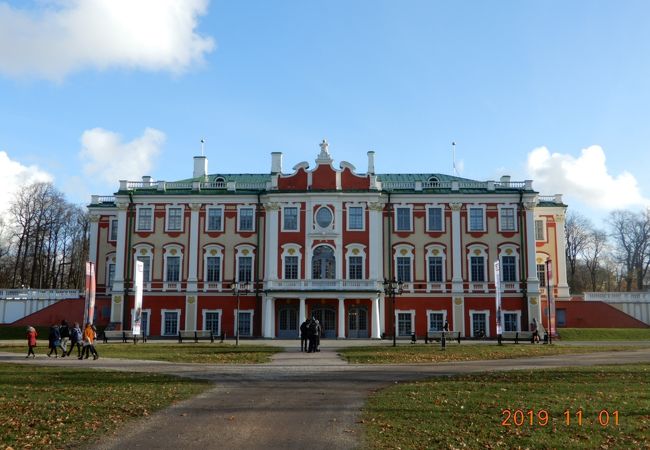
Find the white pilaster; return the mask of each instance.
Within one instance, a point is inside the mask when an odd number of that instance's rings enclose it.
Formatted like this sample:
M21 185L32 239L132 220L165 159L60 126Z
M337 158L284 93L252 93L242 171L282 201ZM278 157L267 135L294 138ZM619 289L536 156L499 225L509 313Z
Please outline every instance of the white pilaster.
M277 280L278 276L277 274L278 242L279 216L279 211L280 207L278 203L266 203L264 206L266 211L265 252L265 260L266 280Z
M371 339L380 339L381 337L380 315L379 306L379 297L371 299L372 305L372 319L371 326L372 332Z
M306 313L306 298L302 297L300 298L299 309L299 318L298 316L299 325L303 323L306 319L307 318Z
M383 265L382 221L383 203L379 202L368 202L369 216L369 250L368 254L369 262L369 279L374 280L381 281L383 277L382 269Z
M115 273L114 277L112 290L115 292L123 292L124 286L124 268L127 240L127 213L128 203L117 203L118 211L117 217L118 221L118 225L116 259Z
M386 316L385 305L385 296L380 294L379 301L380 326L380 334L384 334L386 330L385 329L386 322L385 321Z
M452 314L453 318L452 331L456 331L460 332L463 337L468 335L465 332L465 311L464 298L460 296L457 296L453 298Z
M338 339L345 339L345 309L344 302L345 302L344 298L339 298L338 301Z
M187 288L188 292L197 292L197 280L199 245L199 211L202 204L196 203L192 203L190 206L191 210L190 221L190 234L189 257L189 267Z
M269 296L265 298L264 304L263 319L263 336L266 338L275 338L274 321L274 309L275 307L274 302L274 298Z
M566 245L565 220L565 214L555 214L556 231L557 253L556 257L557 261L557 268L558 298L564 298L568 299L570 296L569 288L567 280L566 255L565 249Z
M452 278L452 292L463 293L462 265L463 255L462 257L461 238L461 221L460 214L463 203L450 203L450 207L452 211L452 253L453 257Z
M537 319L537 323L541 325L541 318L542 314L539 287L539 279L537 278L536 255L536 249L534 219L534 212L535 202L524 202L526 229L526 246L527 278L528 306L528 318L530 323L534 317Z
M184 331L195 331L197 328L197 312L198 308L197 301L197 296L194 294L186 296L185 313L185 324Z

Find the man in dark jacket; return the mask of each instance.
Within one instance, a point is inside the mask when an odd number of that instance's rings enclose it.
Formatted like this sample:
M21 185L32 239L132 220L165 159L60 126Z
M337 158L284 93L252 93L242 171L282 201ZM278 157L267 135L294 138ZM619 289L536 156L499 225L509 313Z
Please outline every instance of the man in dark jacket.
M309 320L305 320L300 326L301 349L301 352L307 352L308 350L308 336Z
M70 330L66 320L62 320L59 330L61 339L60 342L60 347L62 351L62 357L66 357L67 348L67 344L70 338Z

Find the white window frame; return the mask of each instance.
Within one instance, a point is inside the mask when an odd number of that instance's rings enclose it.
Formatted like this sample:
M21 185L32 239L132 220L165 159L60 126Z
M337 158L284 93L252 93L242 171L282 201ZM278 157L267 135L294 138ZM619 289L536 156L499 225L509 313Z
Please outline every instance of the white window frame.
M415 309L405 310L396 309L394 317L395 323L395 329L397 333L397 338L404 337L411 337L412 334L416 332L415 327L415 321L416 311ZM403 314L410 314L411 318L411 325L410 323L411 333L406 335L399 334L399 325L398 318L400 313Z
M184 205L174 204L166 205L165 220L165 232L178 232L182 233L184 230L184 214L185 210ZM169 225L170 225L170 209L181 209L180 220L180 229L171 229Z
M443 330L445 321L447 321L447 310L434 310L428 309L426 310L427 318L427 330L428 332L435 331L444 331L442 330L432 330L431 323L431 318L430 316L432 313L437 314L442 314L443 316L442 325L443 323Z
M224 275L224 248L220 245L215 244L205 245L203 252L203 287L204 292L208 290L215 290L220 291L222 290ZM207 261L208 257L221 257L219 278L221 280L217 282L208 282L208 266Z
M517 205L513 204L501 204L497 206L498 210L498 232L518 232L518 223L517 219L518 213ZM507 209L513 209L513 229L507 229L503 227L503 212Z
M215 206L211 205L206 207L205 224L205 232L223 232L225 224L224 225L225 219L225 210L223 206ZM219 229L211 229L209 226L209 215L211 210L219 210L221 213L221 221L220 225L221 225Z
M248 245L241 245L236 248L235 261L236 261L235 274L235 281L240 283L239 275L240 257L251 257L251 278L250 282L253 283L255 282L255 247Z
M399 204L394 204L394 223L393 227L395 232L413 232L413 205ZM398 229L398 209L409 209L409 229Z
M178 336L178 332L180 331L181 323L181 309L161 309L161 331L160 336ZM177 329L175 334L164 334L165 328L165 313L169 313L177 313Z
M501 320L502 330L505 331L505 314L516 314L517 318L516 323L516 330L514 330L518 332L521 331L521 310L502 310L501 313Z
M335 212L332 207L326 204L318 204L313 214L313 225L315 230L322 231L330 231L334 230L336 222L336 217ZM329 210L332 216L330 224L326 227L322 227L318 222L317 217L319 211L324 208Z
M427 285L428 291L430 292L434 290L441 290L439 289L434 289L435 285L441 284L442 292L446 292L446 283L447 279L446 268L446 256L445 247L441 245L436 244L432 244L425 247L426 252L425 255L425 262ZM442 281L433 281L430 279L429 264L429 257L438 257L442 258Z
M255 232L256 226L256 209L254 205L237 205L237 232ZM252 218L251 229L241 229L241 211L245 209L252 209Z
M547 223L546 218L542 217L536 217L533 222L535 238L536 242L547 242L548 239L547 234ZM537 232L537 223L538 221L542 223L542 239L538 239Z
M119 225L119 220L118 218L114 216L110 216L109 219L109 223L108 242L115 242L117 241L117 237ZM113 234L115 234L115 238L113 240Z
M288 204L283 206L282 207L282 223L281 232L300 232L301 228L300 219L300 204ZM296 210L296 229L287 229L285 225L285 211L290 208Z
M487 232L486 213L486 205L473 204L469 204L466 206L467 210L467 222L466 220L467 231L468 233ZM482 209L482 229L472 229L471 222L471 209Z
M218 336L222 334L222 327L223 313L222 309L202 309L202 330L205 331L209 331L206 326L206 317L207 313L217 313L219 314L218 325L218 333L215 335Z
M163 291L168 290L173 290L180 291L182 282L184 280L183 261L183 254L182 247L177 244L171 244L164 247L164 252L163 257L164 261L163 270ZM168 265L168 257L176 257L176 256L180 257L179 262L179 281L170 281L167 279L168 273L167 269ZM177 285L174 289L173 287L167 284L175 283ZM176 250L177 254L172 253L173 250Z
M145 309L144 308L140 311L143 313L147 313L147 317L146 324L147 335L145 336L149 336L151 333L150 325L151 319L151 308ZM131 308L131 318L133 318L134 312L134 308ZM142 327L141 330L142 332Z
M410 245L406 244L400 244L395 247L393 259L394 271L395 277L397 277L398 272L397 257L406 257L410 258L410 267L411 281L403 283L403 290L412 292L414 283L415 276L414 259L414 247ZM403 250L407 250L404 253Z
M482 245L475 245L468 246L467 261L467 278L470 283L484 283L487 285L490 279L489 277L488 262L488 254L486 248ZM483 275L484 281L477 281L472 279L471 257L482 257L484 261L483 264ZM478 249L479 253L476 252Z
M155 207L152 205L136 205L136 215L135 232L153 232L155 228ZM140 218L142 210L151 210L151 227L147 229L140 228Z
M518 283L521 281L520 266L520 259L518 249L515 245L504 245L499 248L499 259L501 271L501 283ZM510 256L515 258L515 281L503 281L504 272L504 268L503 257ZM505 285L502 285L502 289L505 289Z
M445 209L444 205L432 204L426 205L426 232L434 232L436 233L441 232L445 232L446 227L445 226ZM431 229L430 219L428 211L432 209L437 209L441 211L441 230L435 230Z
M470 327L470 336L474 338L474 329L473 325L474 321L474 314L486 314L486 333L485 337L489 338L491 336L490 331L491 326L490 325L490 310L477 310L469 309Z
M237 310L235 307L233 317L233 329L236 334L239 326L238 320L237 320L239 312L244 313L250 313L250 334L239 334L240 338L241 336L248 337L252 337L254 330L253 331L254 325L254 309L247 309Z
M298 280L302 279L302 260L303 258L300 245L296 244L285 244L281 246L282 250L281 258L282 266L282 279L286 279L285 268L285 258L288 256L298 256Z
M346 231L365 231L366 227L366 222L365 218L366 212L364 205L360 203L346 203ZM352 208L359 208L361 211L361 228L351 228L350 223L351 225L351 217L350 213Z
M133 263L134 277L135 275L135 264L138 260L138 257L150 257L149 270L149 281L144 281L143 289L147 291L151 291L151 284L153 277L153 271L154 259L153 246L145 244L137 244L134 248ZM143 280L147 279L145 278L143 272Z
M366 268L366 257L365 246L361 244L349 244L345 246L346 250L345 258L346 262L346 270L345 279L351 279L349 270L350 266L350 257L361 257L362 261L362 273L361 280L367 279Z

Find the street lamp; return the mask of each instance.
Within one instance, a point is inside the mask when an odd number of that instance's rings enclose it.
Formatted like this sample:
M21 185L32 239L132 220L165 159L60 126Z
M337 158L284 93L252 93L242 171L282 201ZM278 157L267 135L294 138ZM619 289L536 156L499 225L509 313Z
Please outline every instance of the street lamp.
M240 295L244 295L252 290L252 285L250 282L242 281L233 281L232 286L233 293L236 295L237 302L236 309L235 322L235 326L236 346L240 345L239 344L239 325L240 303Z
M390 297L392 301L393 319L393 347L397 346L396 345L397 325L396 308L395 304L396 300L396 295L401 295L403 292L403 281L397 281L394 279L389 280L385 278L383 284L384 289L384 293Z

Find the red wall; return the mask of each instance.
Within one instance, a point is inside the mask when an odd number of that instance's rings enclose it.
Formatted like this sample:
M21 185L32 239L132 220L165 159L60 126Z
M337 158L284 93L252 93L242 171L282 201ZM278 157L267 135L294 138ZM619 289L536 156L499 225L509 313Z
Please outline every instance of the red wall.
M562 309L566 311L566 323L563 327L572 328L649 328L650 326L606 303L595 301L556 301L556 310Z
M82 324L84 315L84 299L65 299L57 302L30 315L16 321L11 324L13 326L50 326L54 324L60 324L62 320L66 320L70 324L77 322ZM95 323L98 325L106 325L109 319L101 314L103 307L110 306L110 299L96 299L96 303L95 307L96 313L96 319Z

